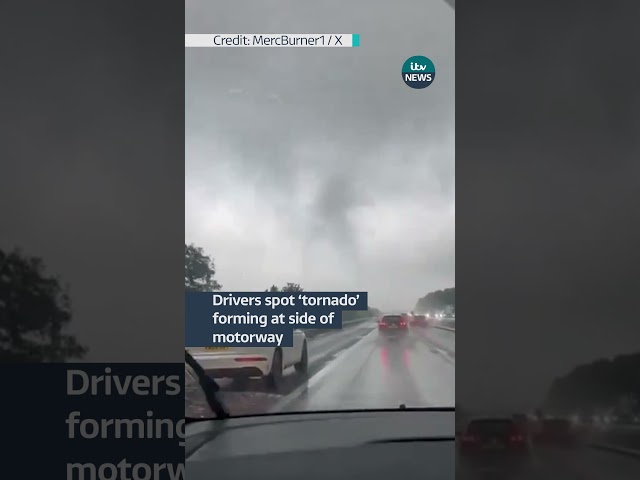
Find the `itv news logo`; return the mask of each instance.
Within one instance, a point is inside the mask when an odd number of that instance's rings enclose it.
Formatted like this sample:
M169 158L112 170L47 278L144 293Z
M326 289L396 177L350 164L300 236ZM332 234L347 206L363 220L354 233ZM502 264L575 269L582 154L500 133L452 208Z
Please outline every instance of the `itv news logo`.
M429 58L422 56L412 56L404 62L402 69L402 74L403 80L407 86L416 89L422 89L428 87L435 80L435 67L433 63Z

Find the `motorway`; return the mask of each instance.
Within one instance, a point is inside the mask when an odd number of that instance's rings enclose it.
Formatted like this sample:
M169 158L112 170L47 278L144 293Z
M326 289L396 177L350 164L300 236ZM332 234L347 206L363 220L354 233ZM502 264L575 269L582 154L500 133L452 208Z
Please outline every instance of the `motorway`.
M533 442L530 458L524 462L515 461L507 456L493 455L471 461L458 457L456 477L463 479L521 479L534 480L541 479L582 480L621 480L640 479L640 426L611 426L588 433L583 433L578 445L574 447L562 447L542 446Z
M286 411L379 408L399 408L402 403L407 407L450 406L455 405L455 340L453 332L412 330L406 339L393 340L381 338L374 322L369 322L341 331L338 335L345 337L340 349L327 356L336 340L335 336L319 337L310 347L311 358L325 358L323 363L313 374L307 384L302 385L287 395L273 407L272 411Z
M612 425L594 433L589 440L593 443L596 443L603 446L616 446L625 449L632 449L640 453L640 425L630 426L620 426Z
M407 342L380 342L375 322L371 320L351 325L341 330L320 335L309 340L309 380L303 383L294 372L288 370L282 390L277 394L266 391L259 379L241 384L219 381L223 390L221 397L232 415L294 411L363 408L396 408L401 404L411 406L451 406L455 404L455 332L436 328L413 331ZM500 458L471 466L463 462L457 463L457 477L463 479L511 479L614 480L640 479L640 451L637 456L620 454L583 444L572 449L562 448L534 447L530 461L515 468ZM609 429L589 438L590 443L609 444L640 450L640 429ZM199 416L196 411L202 407L202 401L194 400L187 387L186 415Z
M378 408L398 408L402 403L408 407L451 406L455 405L455 332L436 329L413 329L405 340L380 340L375 319L370 319L308 339L309 373L307 381L302 381L291 368L285 374L283 385L277 395L267 391L260 380L250 380L242 382L218 380L223 391L220 396L232 415L252 414L288 411L331 410ZM196 411L202 408L202 401L194 398L199 396L187 387L186 415L199 416Z
M532 454L529 460L524 462L515 461L507 456L494 455L470 462L459 456L455 478L466 479L514 479L539 480L548 479L573 480L621 480L640 479L640 426L612 426L589 433L584 433L578 445L574 447L554 447L532 444Z
M502 458L486 459L475 462L471 465L459 459L455 478L466 479L473 479L554 480L636 480L640 478L640 458L602 451L585 445L573 448L534 448L530 460L521 464L510 464L508 459Z

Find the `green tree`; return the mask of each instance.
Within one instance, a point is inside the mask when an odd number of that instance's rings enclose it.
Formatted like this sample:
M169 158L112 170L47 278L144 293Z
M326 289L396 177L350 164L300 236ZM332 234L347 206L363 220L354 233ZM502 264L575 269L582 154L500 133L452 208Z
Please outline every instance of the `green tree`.
M273 285L268 289L264 291L266 292L294 292L292 293L300 292L304 292L304 290L299 284L295 283L287 283L284 287L280 288L275 285Z
M304 290L299 284L295 283L287 283L286 286L282 287L281 291L284 292L295 292L293 293L300 292L304 292Z
M621 402L628 398L640 400L640 352L633 354L621 355L611 358L603 358L587 364L579 365L567 374L554 380L547 394L543 407L551 411L564 413L577 411L594 412L617 407Z
M207 292L220 290L223 287L213 278L215 274L215 267L213 259L205 253L203 249L192 244L185 244L185 291L190 292Z
M419 299L414 309L415 311L420 313L425 312L429 312L435 310L442 310L449 306L455 309L455 287L428 293L427 295Z
M88 348L79 344L74 336L64 333L72 319L71 303L67 287L62 287L58 279L46 275L44 263L40 258L24 256L18 249L8 253L0 250L0 363L28 363L63 362L73 359L81 359L87 354Z

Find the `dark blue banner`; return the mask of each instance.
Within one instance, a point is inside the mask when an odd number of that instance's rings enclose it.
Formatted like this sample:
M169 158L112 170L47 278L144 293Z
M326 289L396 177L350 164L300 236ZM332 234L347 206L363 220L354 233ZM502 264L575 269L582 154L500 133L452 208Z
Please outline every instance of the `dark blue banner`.
M289 347L293 345L293 329L342 329L342 312L351 310L362 311L368 308L367 292L188 292L185 298L185 346L189 348L215 346L234 346L257 347L276 346Z
M35 365L0 366L3 385L20 385L20 390L15 392L4 389L3 408L5 412L2 431L7 441L17 447L11 458L5 459L4 465L10 464L7 478L96 479L101 478L184 479L184 364L39 364ZM14 461L16 466L15 472L11 466Z

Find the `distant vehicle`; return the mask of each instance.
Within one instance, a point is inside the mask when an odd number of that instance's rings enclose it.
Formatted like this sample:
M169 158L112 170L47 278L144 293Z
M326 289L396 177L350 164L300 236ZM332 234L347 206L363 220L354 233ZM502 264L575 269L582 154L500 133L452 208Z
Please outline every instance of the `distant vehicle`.
M480 419L475 419L470 421L460 440L460 450L461 454L485 454L494 453L513 454L527 456L530 452L530 445L525 431L511 418L484 418Z
M548 418L541 421L540 428L536 436L536 440L541 443L546 443L571 445L577 441L577 432L573 424L569 419L561 418Z
M281 385L285 368L293 367L300 375L308 375L308 355L306 334L301 330L294 330L293 347L209 347L187 348L189 352L208 374L215 378L262 378L269 390L278 390Z
M521 428L525 434L530 435L532 426L530 421L528 415L523 413L517 413L512 416L512 418L519 428Z
M395 337L407 334L408 332L408 320L404 313L399 315L385 315L378 321L378 330L381 335L387 337Z
M413 315L413 316L410 321L410 325L413 327L425 328L429 326L430 324L427 316L425 315L420 314L418 315Z

